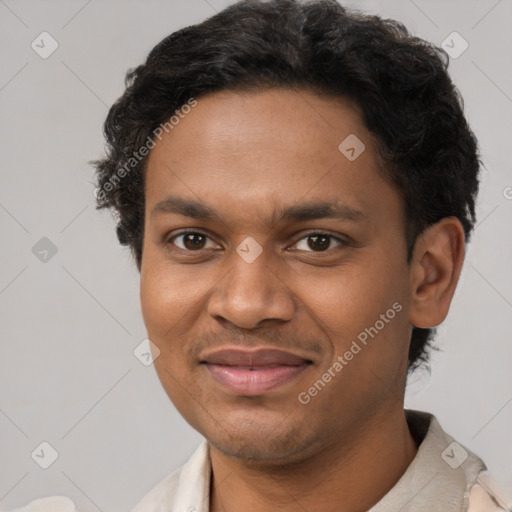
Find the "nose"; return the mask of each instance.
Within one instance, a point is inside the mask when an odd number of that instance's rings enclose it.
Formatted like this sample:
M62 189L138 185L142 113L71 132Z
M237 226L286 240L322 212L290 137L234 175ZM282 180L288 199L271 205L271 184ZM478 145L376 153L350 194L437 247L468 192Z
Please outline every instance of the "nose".
M296 308L292 292L278 275L276 270L270 268L269 263L264 253L250 263L246 262L234 251L230 270L213 289L207 308L209 315L220 321L226 321L240 328L251 329L257 328L262 324L274 321L279 323L292 320Z

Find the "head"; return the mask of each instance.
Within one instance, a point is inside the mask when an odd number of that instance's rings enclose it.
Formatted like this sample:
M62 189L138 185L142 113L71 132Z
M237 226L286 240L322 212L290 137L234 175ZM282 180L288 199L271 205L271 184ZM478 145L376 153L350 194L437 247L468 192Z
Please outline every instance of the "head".
M141 304L149 337L161 352L154 364L166 391L189 423L228 453L262 455L254 452L255 439L274 433L269 452L284 457L321 443L320 426L349 431L359 417L401 402L406 374L427 360L433 328L444 320L459 276L464 249L474 223L479 164L476 141L465 120L460 98L447 73L447 58L443 51L409 34L400 23L348 11L334 1L250 0L235 4L202 23L171 34L152 50L145 63L127 74L126 92L112 107L105 122L108 156L97 163L99 208L112 208L118 215L118 240L130 248L141 275ZM271 346L290 351L308 363L301 373L278 389L262 396L237 396L215 386L203 363L209 352L228 343L252 347ZM309 392L310 386L326 375L323 389ZM319 424L310 420L313 407Z

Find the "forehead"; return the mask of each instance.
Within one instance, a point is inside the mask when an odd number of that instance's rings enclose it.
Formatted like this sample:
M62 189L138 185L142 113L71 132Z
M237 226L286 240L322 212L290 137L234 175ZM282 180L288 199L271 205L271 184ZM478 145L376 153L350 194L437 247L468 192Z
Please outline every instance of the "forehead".
M380 171L374 138L364 125L358 108L350 102L341 98L323 97L304 90L272 89L263 91L237 92L218 92L198 98L197 103L168 133L163 133L162 138L151 151L146 165L146 208L151 208L168 195L179 195L207 203L240 208L262 213L267 206L272 207L304 200L326 199L340 201L360 210L375 202L391 199L397 203L397 195Z

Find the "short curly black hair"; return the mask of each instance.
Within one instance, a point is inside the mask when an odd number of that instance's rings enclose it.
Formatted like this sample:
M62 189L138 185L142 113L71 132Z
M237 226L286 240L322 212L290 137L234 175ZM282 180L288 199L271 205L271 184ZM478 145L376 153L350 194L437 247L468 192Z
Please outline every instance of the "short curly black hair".
M400 22L345 9L334 0L241 0L201 23L174 32L154 47L145 63L126 73L126 91L110 109L104 127L108 156L94 162L97 175L97 208L111 208L118 218L117 235L121 244L129 246L140 271L144 231L144 169L146 157L160 126L171 127L187 104L204 94L224 90L249 90L273 87L304 89L353 101L361 110L366 127L374 134L389 178L397 185L404 198L407 222L405 230L409 263L417 236L427 227L448 216L455 216L461 221L467 241L475 221L475 200L478 190L479 159L476 140L464 117L462 99L447 73L448 57L442 49L410 34ZM409 372L427 361L435 330L414 327L409 352Z

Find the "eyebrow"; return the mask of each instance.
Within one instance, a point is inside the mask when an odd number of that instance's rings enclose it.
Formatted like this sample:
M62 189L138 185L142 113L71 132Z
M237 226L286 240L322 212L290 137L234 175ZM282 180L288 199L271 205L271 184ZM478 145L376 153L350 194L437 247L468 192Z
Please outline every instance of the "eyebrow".
M208 220L215 217L215 212L209 207L195 200L182 198L175 196L171 196L157 203L153 208L150 215L152 217L158 214L177 214L201 220Z
M280 221L283 222L304 221L325 218L333 218L338 220L353 221L363 220L367 218L362 212L354 208L339 202L333 202L326 201L322 202L309 202L287 206L280 207L275 210L271 218L270 222ZM168 214L176 214L200 220L210 220L219 216L212 208L200 202L193 199L187 199L176 196L171 196L155 204L151 212L150 217L157 215Z

